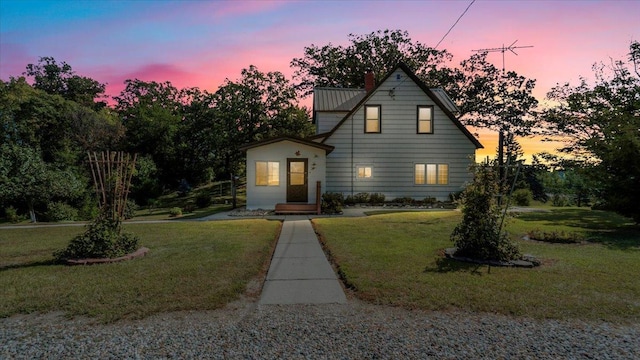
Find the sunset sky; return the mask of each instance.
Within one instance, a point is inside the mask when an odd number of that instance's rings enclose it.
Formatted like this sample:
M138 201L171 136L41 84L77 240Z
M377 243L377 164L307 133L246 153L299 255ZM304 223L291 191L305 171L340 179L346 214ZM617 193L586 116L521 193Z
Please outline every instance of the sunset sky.
M349 33L360 35L386 29L407 30L412 40L434 47L470 4L472 0L456 1L156 1L149 0L64 1L0 0L0 79L21 75L28 63L36 63L40 56L50 56L70 64L77 73L107 84L107 94L116 95L124 88L123 80L135 78L147 81L170 81L179 88L192 87L215 91L226 78L237 80L242 69L255 64L261 72L280 71L290 78L289 62L294 58L302 56L304 47L311 45L347 45ZM626 58L630 42L640 40L640 1L502 1L476 0L438 48L450 51L454 56L452 66L467 58L477 49L507 46L517 40L516 46L534 46L517 50L518 54L506 53L506 68L538 81L534 94L541 102L549 89L558 83L577 83L580 76L593 80L591 68L594 62ZM495 135L480 131L480 140L487 148L477 154L481 157L495 152ZM526 139L522 142L527 156L548 148L550 144ZM498 52L489 54L489 61L502 68L502 55Z

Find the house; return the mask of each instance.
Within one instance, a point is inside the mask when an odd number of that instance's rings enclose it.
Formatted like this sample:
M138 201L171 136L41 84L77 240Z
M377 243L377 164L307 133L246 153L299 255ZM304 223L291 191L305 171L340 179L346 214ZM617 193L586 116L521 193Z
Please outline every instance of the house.
M321 192L340 192L346 196L361 193L383 193L387 199L406 197L417 199L432 197L445 201L451 193L460 191L471 178L469 167L475 160L475 150L483 147L454 115L455 105L441 89L430 89L404 64L400 63L375 86L372 73L365 75L365 89L314 88L313 120L317 130L316 135L306 139L283 137L252 143L240 148L247 153L247 209L274 209L278 203L293 203L306 204L315 203L318 194L317 181L322 185Z

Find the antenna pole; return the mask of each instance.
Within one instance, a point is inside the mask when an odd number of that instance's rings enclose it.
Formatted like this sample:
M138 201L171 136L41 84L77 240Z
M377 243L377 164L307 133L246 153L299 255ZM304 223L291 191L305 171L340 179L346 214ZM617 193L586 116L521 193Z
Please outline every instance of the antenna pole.
M471 50L479 53L500 52L502 53L502 71L504 76L506 72L505 67L505 51L511 51L514 55L518 55L515 51L515 49L526 48L530 48L534 46L515 46L518 40L517 39L510 45L505 47L504 43L500 48L487 48L483 49ZM504 169L504 132L502 128L500 128L499 133L498 155L499 173L499 177L502 181L506 181L506 173ZM499 200L501 204L502 199L500 196Z

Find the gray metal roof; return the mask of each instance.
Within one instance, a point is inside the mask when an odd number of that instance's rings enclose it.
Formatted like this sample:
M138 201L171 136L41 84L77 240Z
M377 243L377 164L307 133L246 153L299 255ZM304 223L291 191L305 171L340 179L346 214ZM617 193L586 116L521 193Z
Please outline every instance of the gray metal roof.
M341 111L348 112L354 108L358 103L361 100L365 97L366 93L365 89L330 88L314 88L313 106L315 111Z
M431 91L440 101L450 112L455 113L459 112L459 109L453 101L448 95L442 88L430 88Z

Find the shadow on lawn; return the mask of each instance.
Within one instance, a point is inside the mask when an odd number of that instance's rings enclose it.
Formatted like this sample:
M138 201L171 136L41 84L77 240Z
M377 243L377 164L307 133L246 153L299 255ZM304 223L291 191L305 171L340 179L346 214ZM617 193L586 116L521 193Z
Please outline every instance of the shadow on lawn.
M0 265L0 272L13 269L28 268L34 267L45 266L59 265L59 263L54 259L50 259L52 260L39 261L35 261L23 263L15 264L4 265Z
M518 219L526 221L531 221L544 222L547 226L561 225L585 229L587 229L586 237L589 242L602 244L612 249L618 249L623 250L640 247L640 226L636 225L629 219L608 211L592 210L585 208L556 208L549 212L540 212L522 213L518 215Z
M436 259L435 266L429 265L425 267L424 272L427 273L439 273L462 272L468 272L475 275L482 275L480 268L485 265L480 264L468 263L455 260L443 257Z

